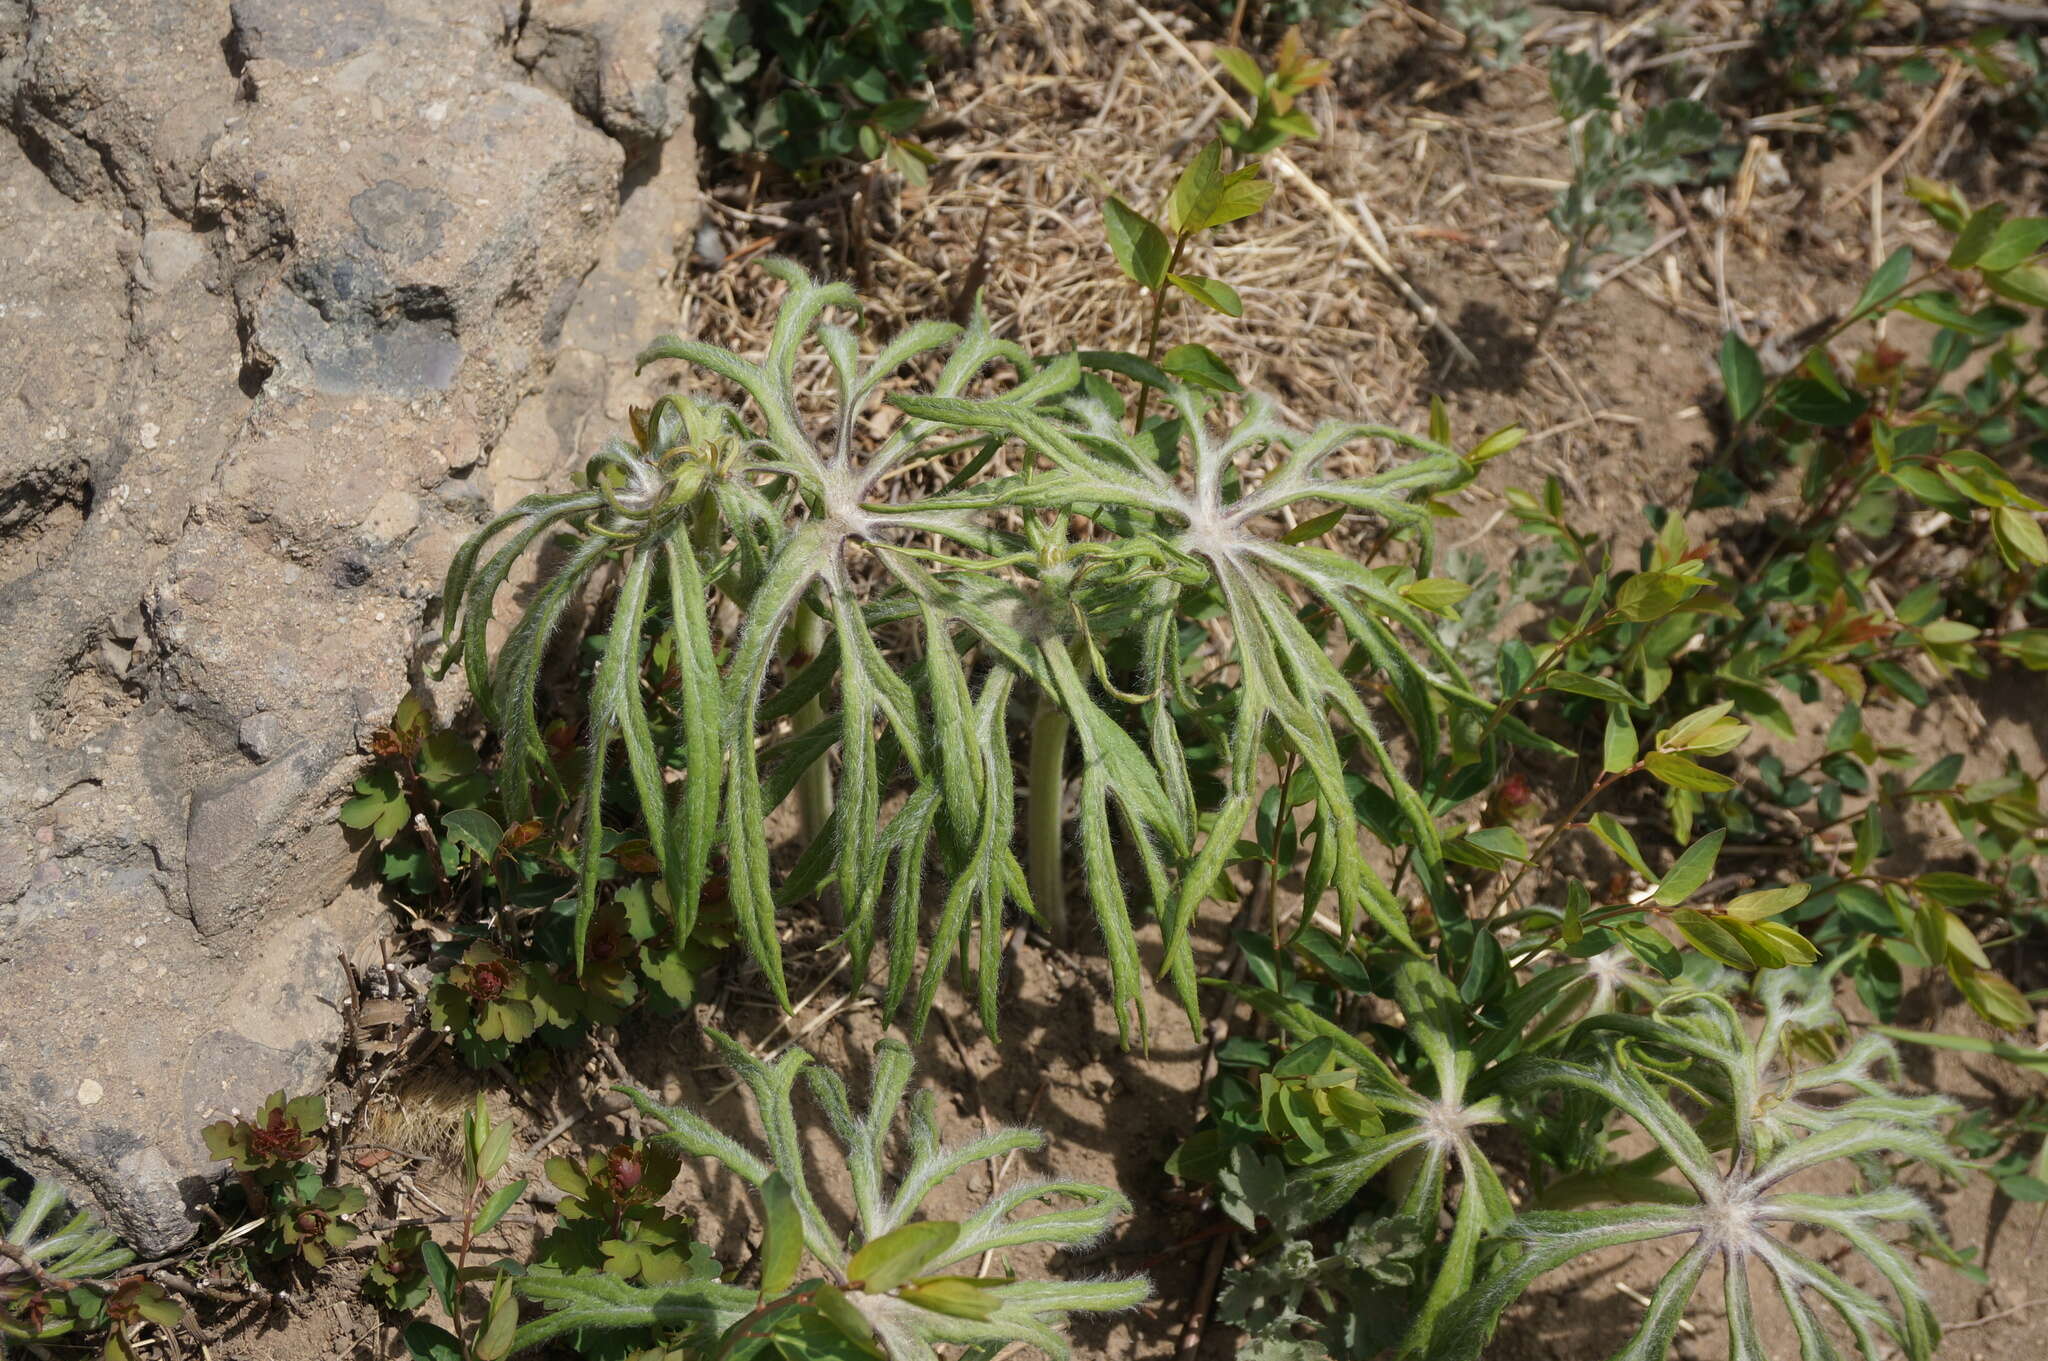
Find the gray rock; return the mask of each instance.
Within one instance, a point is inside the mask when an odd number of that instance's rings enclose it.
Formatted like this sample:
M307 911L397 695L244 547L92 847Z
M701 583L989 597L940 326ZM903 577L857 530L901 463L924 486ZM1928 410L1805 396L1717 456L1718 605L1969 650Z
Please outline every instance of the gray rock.
M257 915L267 902L320 902L332 899L346 885L355 857L332 813L340 800L339 782L353 746L352 733L343 731L303 741L257 770L193 792L186 841L186 887L193 924L203 936L214 936Z
M0 971L8 975L10 1005L0 1012L0 1146L32 1172L61 1179L93 1200L140 1251L155 1253L183 1243L196 1228L191 1205L210 1192L212 1168L199 1133L205 1123L257 1105L272 1090L304 1091L320 1085L332 1063L335 1039L330 1002L343 988L337 956L373 958L378 904L368 894L350 894L325 909L278 918L236 950L218 952L199 942L170 908L160 874L143 869L97 871L78 865L36 893L38 910L0 939Z
M220 45L229 28L225 0L150 0L145 5L113 6L98 0L27 0L25 35L13 84L11 127L47 166L52 183L71 197L121 204L149 218L164 209L189 218L200 164L234 108L235 80L222 58Z
M201 202L220 213L231 247L228 280L246 329L250 361L287 390L343 395L457 393L487 427L501 427L518 395L545 369L551 344L543 337L551 300L587 273L616 208L622 152L556 97L511 74L492 33L479 26L394 24L390 36L317 71L252 59L244 73L257 93L234 137L222 140L201 176ZM340 130L309 138L307 128Z
M375 902L345 884L360 856L336 824L365 736L422 677L422 622L450 555L502 486L546 487L663 380L631 377L631 354L672 316L674 247L695 228L694 165L683 125L694 8L495 0L0 0L0 361L0 689L12 702L0 753L0 1153L73 1186L149 1256L177 1247L216 1172L198 1136L205 1122L323 1080L335 1037L336 956L371 928ZM621 217L623 142L635 156L635 189Z
M465 350L455 335L455 320L446 299L430 292L402 297L393 291L367 297L340 297L308 287L309 275L297 274L265 303L259 328L263 353L271 368L284 370L285 382L317 392L340 395L379 394L408 397L446 390L455 384ZM313 272L311 280L332 278L332 268Z
M324 67L346 59L388 33L390 15L381 0L233 0L230 43L239 60L269 59L300 67Z
M430 187L411 188L395 180L384 179L350 199L350 212L367 244L410 265L440 251L442 243L441 224L456 214L454 206L441 192Z
M284 741L284 728L279 716L273 713L261 712L244 719L237 731L238 744L245 754L258 761L269 761L279 754Z
M675 0L545 0L527 7L514 50L515 58L541 80L566 96L579 112L636 152L668 140L686 122L690 95L689 75L704 5Z

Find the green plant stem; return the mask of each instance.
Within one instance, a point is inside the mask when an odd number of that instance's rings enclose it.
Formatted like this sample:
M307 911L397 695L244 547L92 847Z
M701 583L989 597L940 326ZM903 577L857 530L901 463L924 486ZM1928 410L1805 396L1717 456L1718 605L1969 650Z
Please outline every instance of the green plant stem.
M1283 871L1281 860L1282 819L1291 820L1293 811L1290 795L1292 781L1299 767L1298 758L1292 758L1282 773L1276 787L1276 806L1271 845L1268 849L1269 875L1272 882L1277 883ZM1276 956L1284 953L1286 943L1282 938L1277 893L1269 893L1267 897L1268 931ZM1315 905L1304 902L1302 906L1303 916L1297 927L1297 931L1305 927Z
M1156 363L1158 339L1166 298L1166 291L1169 286L1163 277L1159 286L1152 290L1153 304L1147 326L1145 359L1148 364ZM1150 393L1150 385L1140 384L1134 420L1134 433L1141 433ZM1173 251L1165 273L1170 275L1177 271L1188 239L1188 235L1182 234L1176 238Z
M1546 857L1566 831L1575 826L1581 813L1601 794L1618 782L1643 768L1639 760L1623 771L1603 773L1562 819L1558 821L1532 854L1517 870L1494 903L1492 915L1509 902L1525 875Z
M1543 680L1564 661L1571 647L1602 630L1614 618L1615 612L1611 607L1583 626L1574 629L1556 644L1551 652L1513 694L1502 699L1494 708L1481 732L1473 744L1475 749L1481 749L1514 707L1538 688Z
M835 807L828 753L823 753L800 775L796 790L802 843L807 847L821 835ZM824 619L801 599L783 637L782 653L786 669L792 674L817 657L824 640ZM826 719L822 695L806 701L792 716L793 732L806 733ZM836 928L843 924L843 895L828 889L816 895L821 916L829 927Z
M1806 357L1822 350L1854 326L1884 313L1894 301L1937 276L1945 266L1934 266L1911 278L1894 291L1872 302L1832 328L1804 352L1801 361L1771 378L1747 415L1737 422L1719 451L1716 461L1725 461L1742 442L1760 414L1769 410L1783 383L1802 368Z
M453 1287L448 1302L453 1332L458 1340L465 1358L472 1357L471 1339L464 1325L463 1292L467 1259L472 1246L473 1232L477 1210L477 1196L482 1184L480 1177L467 1187L462 1218L462 1233L455 1260L456 1268Z
M1072 939L1065 895L1063 826L1065 775L1065 751L1070 733L1070 720L1053 695L1040 692L1030 725L1026 830L1028 883L1032 899L1054 944L1065 949Z

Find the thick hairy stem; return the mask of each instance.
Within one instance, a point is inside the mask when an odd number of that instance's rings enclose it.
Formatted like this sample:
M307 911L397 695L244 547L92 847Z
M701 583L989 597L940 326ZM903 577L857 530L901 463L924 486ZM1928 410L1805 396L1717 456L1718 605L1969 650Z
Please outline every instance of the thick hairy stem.
M1053 695L1041 691L1031 722L1028 778L1027 837L1028 886L1032 898L1054 943L1064 949L1071 942L1071 931L1065 898L1063 820L1066 777L1065 752L1070 733L1070 720Z
M833 811L834 802L828 755L823 754L801 775L797 790L802 842L807 846L820 835ZM816 659L824 641L825 619L801 601L784 637L784 659L792 671ZM807 732L826 719L821 695L804 703L793 716L794 732ZM840 925L840 900L837 894L826 894L823 908L829 924Z

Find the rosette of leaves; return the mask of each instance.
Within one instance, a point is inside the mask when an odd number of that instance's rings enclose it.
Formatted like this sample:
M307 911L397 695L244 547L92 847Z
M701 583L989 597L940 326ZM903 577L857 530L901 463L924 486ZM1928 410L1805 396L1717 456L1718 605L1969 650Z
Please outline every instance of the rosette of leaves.
M295 1254L316 1269L325 1265L329 1255L353 1242L360 1230L344 1221L343 1216L359 1212L367 1206L367 1193L360 1187L323 1186L307 1197L280 1197L273 1205L269 1223L269 1251L276 1256Z
M429 1229L420 1225L410 1225L394 1230L378 1244L364 1272L362 1288L366 1296L381 1307L404 1314L416 1312L429 1296L431 1286L422 1249L430 1239Z
M324 1099L317 1094L288 1099L282 1090L270 1094L251 1120L239 1118L212 1123L202 1130L202 1137L213 1159L228 1161L237 1172L251 1174L261 1181L286 1178L320 1146L314 1136L325 1127Z
M1502 1093L1530 1099L1561 1092L1587 1095L1625 1116L1656 1144L1652 1154L1554 1183L1537 1198L1545 1207L1622 1200L1617 1208L1529 1209L1508 1226L1509 1249L1492 1272L1446 1314L1429 1355L1432 1361L1475 1361L1504 1309L1538 1277L1589 1252L1670 1238L1689 1240L1652 1295L1644 1319L1614 1361L1665 1356L1708 1265L1721 1264L1733 1361L1761 1361L1768 1355L1758 1334L1750 1268L1762 1268L1790 1316L1802 1361L1840 1361L1822 1310L1837 1315L1864 1361L1902 1352L1913 1361L1932 1357L1940 1330L1907 1256L1885 1236L1889 1227L1934 1234L1931 1216L1915 1195L1889 1182L1887 1163L1904 1158L1951 1170L1956 1166L1933 1121L1948 1105L1935 1098L1907 1098L1880 1082L1874 1070L1890 1055L1882 1037L1869 1036L1802 1074L1790 1060L1840 1024L1825 996L1776 980L1766 984L1764 1023L1754 1038L1729 1000L1715 993L1678 993L1647 1016L1603 1015L1581 1024L1589 1055L1577 1061L1527 1057L1503 1069ZM1792 1234L1833 1235L1869 1264L1894 1297L1889 1306L1790 1241ZM1799 1174L1845 1162L1856 1168L1859 1190L1843 1194L1808 1193L1786 1187Z
M385 881L418 898L443 889L462 875L470 859L501 868L499 852L506 835L486 805L496 806L495 791L474 746L459 733L435 726L418 696L409 694L398 704L390 724L375 731L369 745L377 764L355 779L355 795L341 807L336 820L379 841L378 868ZM535 838L523 828L506 850L513 851ZM421 819L441 834L423 838L417 825Z
M588 491L522 501L458 552L445 593L470 685L504 734L507 812L516 818L549 768L533 706L541 656L571 597L613 560L621 582L591 694L577 950L583 961L600 891L611 747L623 744L633 805L658 856L679 939L688 938L716 841L730 858L723 880L740 937L786 1003L776 911L836 884L857 968L887 935L886 1007L915 995L920 1024L946 967L962 956L978 975L983 1019L991 1028L1004 908L1032 908L1032 887L1011 849L1016 799L1004 715L1020 677L1071 730L1083 756L1079 838L1087 888L1106 944L1120 1024L1137 1009L1139 963L1120 855L1133 851L1149 898L1168 929L1167 970L1192 1008L1194 968L1184 924L1223 866L1252 807L1263 735L1302 755L1318 793L1311 889L1336 888L1347 920L1364 904L1387 931L1407 940L1397 905L1363 860L1332 710L1388 779L1391 795L1362 797L1386 837L1398 826L1434 857L1436 827L1377 733L1356 683L1297 618L1288 588L1305 586L1388 681L1393 707L1434 752L1447 697L1468 694L1396 577L1302 542L1280 520L1312 502L1369 515L1428 537L1429 514L1415 500L1468 481L1472 462L1435 442L1374 426L1331 424L1307 434L1282 426L1259 399L1229 432L1210 433L1201 396L1138 364L1179 413L1163 432L1123 433L1072 355L1040 367L986 325L910 327L867 360L854 333L822 318L856 298L779 260L766 266L789 286L766 356L757 362L702 343L661 339L641 359L681 358L737 386L752 412L669 396L591 461ZM1198 585L1225 603L1246 683L1232 741L1232 793L1209 849L1175 885L1197 819L1172 709L1185 698L1175 616ZM543 535L564 544L563 564L537 589L495 660L484 642L499 585ZM779 888L770 875L765 816L792 791L818 816L805 854ZM1422 457L1368 476L1326 476L1323 466L1343 446L1376 438L1415 449ZM907 417L871 442L871 409L899 369L949 351L923 395L888 397ZM1033 855L1059 856L1061 773L1034 767ZM817 428L802 413L794 375L809 342L823 351L835 401ZM992 478L990 434L1012 435L1052 469ZM928 862L949 885L917 977L917 927ZM713 592L739 608L743 622L719 668L710 624ZM666 648L674 681L651 703L642 671L650 637ZM1135 638L1143 692L1109 669L1104 648ZM906 468L958 461L941 490L913 496ZM968 385L997 361L1016 371L993 398L967 399ZM1162 468L1163 440L1189 442L1185 480ZM914 663L885 655L876 637L884 627L909 638ZM1265 456L1276 465L1248 491L1233 463ZM1061 516L1093 518L1100 533L1070 540ZM1438 666L1415 661L1395 631L1412 632ZM763 734L788 717L797 731L763 751ZM883 795L892 786L903 798L884 826Z
M452 1034L457 1045L473 1064L502 1060L513 1045L529 1037L543 1018L536 1005L534 980L530 968L487 940L473 941L454 965L436 982L429 994L429 1014L432 1025ZM560 1024L571 1018L559 1016Z
M133 1262L134 1256L88 1211L64 1215L65 1193L55 1182L36 1180L16 1213L9 1218L0 1202L0 1262L0 1346L8 1340L37 1341L54 1339L104 1321L106 1288L95 1283Z
M1109 1188L1073 1181L1024 1182L996 1190L960 1222L923 1219L918 1214L935 1189L984 1160L1043 1146L1042 1134L1003 1128L950 1146L939 1138L933 1092L909 1093L913 1059L907 1046L889 1039L877 1046L866 1107L856 1112L843 1082L796 1046L768 1064L715 1030L711 1036L756 1102L767 1145L765 1157L687 1109L663 1107L636 1089L620 1089L667 1131L653 1140L690 1156L713 1158L759 1193L764 1221L760 1282L754 1290L706 1275L637 1286L612 1275L526 1275L515 1283L521 1293L548 1306L550 1312L520 1327L514 1349L540 1344L573 1331L652 1327L693 1330L719 1356L882 1356L894 1361L935 1361L938 1346L963 1346L979 1357L1020 1342L1062 1359L1070 1354L1062 1331L1068 1314L1130 1307L1146 1297L1150 1284L1139 1276L1072 1283L974 1275L974 1260L985 1254L1033 1244L1070 1247L1095 1240L1129 1204ZM851 1188L852 1233L827 1218L805 1157L793 1100L800 1075L841 1143L845 1175L830 1182ZM905 1159L892 1179L889 1150L902 1124ZM1039 1214L1022 1213L1041 1201L1058 1203ZM818 1274L801 1273L807 1257Z
M639 997L640 944L629 920L628 891L622 890L614 900L599 907L585 932L583 966L580 975L571 967L553 971L538 963L531 970L537 1019L542 1025L563 1026L583 1021L602 1026L615 1025Z
M288 1100L283 1090L268 1097L254 1118L215 1122L201 1132L213 1157L230 1163L240 1178L251 1209L263 1217L258 1242L270 1257L298 1255L314 1267L323 1266L330 1252L354 1240L358 1231L340 1218L364 1208L368 1200L362 1188L326 1186L320 1169L309 1159L320 1145L315 1135L326 1126L324 1102L318 1094Z
M663 1209L659 1202L673 1184L681 1163L674 1148L664 1143L621 1144L578 1161L563 1157L549 1158L545 1171L550 1182L566 1194L556 1210L561 1221L540 1244L538 1262L564 1272L601 1270L622 1280L662 1284L690 1276L715 1278L719 1273L706 1248L692 1238L688 1221Z
M1642 960L1618 943L1582 955L1566 955L1538 974L1554 992L1540 1012L1531 1015L1524 1033L1526 1048L1533 1048L1548 1037L1565 1035L1568 1024L1577 1017L1602 1015L1619 1009L1630 999L1652 1004L1669 992L1663 980L1640 967Z
M680 357L733 382L753 401L762 429L748 430L735 410L668 400L638 422L635 446L616 440L594 465L596 491L528 501L472 539L452 567L447 598L464 616L461 650L471 683L507 734L508 804L530 798L530 771L543 768L532 701L541 651L570 597L601 562L617 557L624 575L593 696L578 953L596 908L604 765L613 739L623 738L640 814L661 854L667 895L686 939L707 878L706 861L723 813L727 896L741 937L785 1000L775 910L838 881L851 946L862 965L879 937L878 904L889 885L889 1006L898 1004L914 983L917 909L926 857L936 840L951 884L919 991L921 1019L970 921L980 924L983 1018L994 1024L994 976L1003 908L1027 901L1024 875L1011 850L1015 792L1001 727L1016 673L998 664L972 687L943 589L912 599L870 600L849 567L865 554L892 576L927 582L904 540L926 536L1016 565L1017 542L989 531L972 510L889 503L882 485L912 458L928 458L932 421L907 419L877 448L863 452L855 436L885 380L922 355L952 347L931 391L951 397L997 358L1026 374L1014 390L1028 402L1047 386L1016 347L996 339L979 316L971 327L914 326L863 365L853 332L820 321L827 308L854 306L850 289L814 283L792 264L770 264L791 286L764 362L674 338L656 343L642 358ZM1092 696L1055 630L1021 657L1047 691L1096 715L1086 726L1123 760L1119 791L1149 847L1178 831L1157 777ZM527 609L495 663L482 643L494 593L519 555L549 532L583 536ZM638 677L640 639L655 581L663 583L680 682L663 752ZM793 790L814 780L826 787L810 850L780 890L770 881L764 815ZM793 383L798 350L813 335L828 357L841 405L822 435L803 429ZM746 608L723 678L712 660L707 592L713 588ZM837 716L819 717L763 760L758 737L765 726L813 705L836 684ZM906 672L880 652L873 630L886 621L925 632L924 662ZM1136 997L1136 948L1121 910L1110 920L1120 1000ZM912 788L886 831L878 823L884 784L906 768ZM806 641L776 694L765 693L789 637ZM686 771L671 808L663 771ZM485 546L517 524L511 538L479 566ZM625 494L610 491L606 468L625 478ZM826 760L838 746L836 781Z

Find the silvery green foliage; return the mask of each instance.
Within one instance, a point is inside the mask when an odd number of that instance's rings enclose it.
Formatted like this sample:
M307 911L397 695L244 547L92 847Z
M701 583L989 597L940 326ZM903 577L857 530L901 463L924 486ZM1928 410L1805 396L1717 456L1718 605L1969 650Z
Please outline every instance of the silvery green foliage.
M19 1208L8 1196L9 1184L0 1180L0 1356L10 1355L10 1342L22 1341L41 1356L44 1350L34 1344L79 1335L83 1330L100 1328L106 1321L108 1284L104 1278L133 1262L133 1255L87 1211L63 1216L64 1193L54 1182L34 1181ZM106 1354L134 1355L110 1341Z
M1436 621L1436 634L1479 688L1490 695L1495 681L1501 641L1507 636L1506 620L1525 603L1550 601L1562 594L1569 582L1572 567L1563 549L1547 542L1518 548L1503 570L1491 567L1479 552L1455 548L1445 554L1441 576L1472 587L1471 593L1452 608L1453 618Z
M1015 798L1004 713L1020 678L1067 714L1083 757L1078 827L1085 881L1106 946L1120 1028L1138 1010L1139 957L1122 872L1133 859L1166 935L1165 970L1192 1013L1195 975L1187 925L1253 812L1263 740L1300 754L1318 789L1310 897L1335 889L1347 923L1363 908L1396 941L1413 948L1397 903L1363 858L1338 725L1364 745L1408 833L1433 857L1437 828L1374 727L1358 688L1298 619L1290 585L1316 598L1386 679L1390 702L1432 763L1449 704L1478 705L1445 648L1381 570L1285 538L1278 516L1305 502L1345 505L1430 538L1420 498L1470 480L1470 467L1443 445L1377 426L1331 423L1305 433L1286 427L1255 397L1234 426L1216 431L1203 395L1167 385L1175 420L1134 438L1098 399L1076 355L1038 365L986 324L911 326L865 361L855 332L823 319L855 295L780 260L766 266L789 287L763 360L668 337L641 360L681 359L736 386L747 408L669 395L590 461L584 491L527 499L477 533L452 563L444 600L473 694L504 736L506 800L514 817L531 815L535 774L549 769L534 707L549 637L601 566L617 564L619 588L590 700L579 940L595 910L608 752L620 743L682 932L693 920L714 842L729 856L729 893L743 941L785 1003L776 911L837 881L857 972L886 934L888 1010L912 996L919 1026L956 954L976 965L984 1021L992 1031L1003 912L1031 902L1012 844ZM1183 681L1177 606L1197 586L1223 597L1243 680L1228 802L1198 855L1191 783L1168 704ZM784 883L771 879L765 815L836 749L832 817ZM484 642L498 590L525 552L567 538L562 563L532 596L495 660ZM878 444L865 438L872 410L901 369L946 352L926 392L886 398L905 414ZM819 430L799 410L798 354L813 342L827 360L836 403ZM1362 477L1329 474L1331 455L1362 441L1393 443L1419 455ZM802 611L823 620L825 643L769 690L781 644ZM640 653L655 638L672 646L676 697L650 709ZM1137 641L1144 692L1119 692L1102 653L1119 634ZM721 671L708 613L714 592L739 605L744 623ZM924 876L934 863L948 888L916 977ZM921 661L906 667L883 655L874 632L885 625L919 634ZM835 712L764 752L761 737L814 700ZM955 470L934 493L897 474L921 462ZM984 473L1003 440L1021 444L1022 474ZM1067 517L1091 518L1099 532L1070 542ZM994 396L964 395L992 364ZM890 789L905 797L885 826L879 812Z
M1485 65L1497 69L1514 65L1521 60L1523 39L1534 24L1534 16L1529 6L1514 0L1444 0L1443 15L1445 21L1465 34L1469 50L1477 54Z
M1428 1238L1419 1226L1397 1219L1355 1222L1324 1256L1307 1240L1293 1239L1226 1272L1217 1303L1218 1318L1244 1331L1246 1337L1238 1352L1239 1361L1328 1361L1334 1357L1372 1357L1401 1341L1406 1315L1406 1298L1425 1260ZM1305 1313L1303 1305L1313 1301L1321 1317Z
M1541 1011L1531 1015L1524 1033L1524 1048L1531 1051L1558 1034L1575 1018L1613 1013L1632 1000L1653 1004L1669 993L1669 986L1642 968L1640 961L1623 946L1615 945L1584 958L1562 957L1540 975L1546 990Z
M1590 1018L1578 1028L1591 1056L1581 1060L1523 1059L1502 1070L1501 1091L1512 1098L1576 1091L1593 1096L1625 1115L1655 1142L1656 1153L1605 1173L1566 1178L1544 1192L1546 1205L1622 1199L1638 1202L1610 1208L1527 1211L1509 1227L1518 1253L1451 1308L1435 1335L1430 1361L1475 1361L1504 1309L1544 1273L1601 1249L1671 1238L1690 1240L1656 1288L1642 1323L1613 1361L1652 1361L1667 1355L1689 1303L1708 1265L1721 1265L1732 1361L1769 1361L1757 1329L1749 1269L1759 1266L1772 1280L1798 1336L1801 1361L1841 1361L1821 1308L1838 1315L1865 1361L1902 1351L1912 1361L1928 1361L1940 1331L1907 1256L1886 1236L1886 1229L1933 1229L1921 1200L1882 1176L1887 1161L1904 1158L1951 1170L1955 1165L1934 1122L1954 1108L1940 1099L1903 1097L1880 1078L1893 1059L1883 1037L1866 1034L1828 1062L1801 1071L1791 1057L1801 1035L1839 1028L1823 979L1814 992L1778 976L1765 983L1765 1018L1754 1037L1727 997L1698 990L1677 991L1647 1015L1609 1014ZM1790 1237L1803 1232L1837 1236L1884 1280L1892 1305L1845 1280ZM1850 1194L1816 1194L1786 1189L1800 1173L1846 1161L1871 1185Z
M36 1180L12 1221L0 1217L0 1241L19 1253L46 1275L62 1279L85 1279L105 1276L131 1263L135 1257L88 1211L79 1211L59 1223L51 1218L61 1213L66 1199L63 1189L53 1182ZM7 1286L10 1277L24 1274L24 1267L11 1256L0 1255L0 1287Z
M1653 238L1642 189L1672 185L1693 177L1685 157L1712 149L1721 136L1721 121L1705 106L1693 100L1670 100L1646 110L1640 125L1616 127L1617 103L1608 71L1596 56L1559 49L1550 60L1550 84L1554 103L1566 124L1573 176L1549 216L1569 245L1557 285L1562 296L1579 300L1591 295L1587 268L1600 254L1629 254L1647 247Z
M730 406L670 395L637 423L634 440L613 439L589 464L586 491L527 499L476 534L452 564L444 598L461 615L460 648L473 694L504 735L506 797L514 817L531 815L533 771L547 769L534 709L535 685L550 636L598 567L616 560L621 582L590 703L587 791L601 790L608 750L621 741L681 934L694 918L714 840L728 854L730 895L744 940L786 1002L774 916L779 904L819 888L837 864L856 956L864 964L889 863L895 863L893 917L914 919L927 849L943 831L952 887L921 992L921 1018L970 908L979 907L987 966L1005 901L1023 899L1023 875L1009 848L1014 791L1001 743L964 737L1000 722L1014 675L997 669L973 692L945 619L913 599L872 606L849 571L854 556L901 537L930 535L982 553L1000 546L968 513L884 500L877 486L925 443L930 423L905 420L880 448L863 453L854 434L884 381L923 354L952 347L933 391L952 395L998 357L1029 375L1029 361L977 318L972 328L912 326L864 365L853 332L820 321L827 308L856 305L845 285L818 285L788 262L770 264L790 289L763 362L672 338L653 345L641 359L683 358L733 382L754 402L758 429ZM834 821L779 894L770 882L765 816L836 741L841 761ZM529 604L494 662L484 641L495 594L517 560L547 534L579 538ZM660 745L641 682L641 640L650 623L673 639L680 683L669 743ZM813 337L829 359L839 402L830 428L815 438L798 413L794 373L800 348ZM757 735L838 680L839 718L786 744L774 769L762 771ZM785 630L807 608L831 625L827 646L771 698L764 693ZM908 678L880 655L874 626L907 616L927 628L925 665ZM711 587L743 604L746 622L722 674L714 653L707 605ZM602 800L586 797L579 941L595 909ZM899 929L891 938L890 1008L909 990L917 933ZM883 783L907 762L916 787L886 831L877 826ZM515 532L478 568L483 549L507 529ZM686 775L672 797L663 773L680 765ZM1038 388L1027 375L1017 389L1027 402Z
M1071 1354L1063 1333L1068 1314L1129 1309L1149 1296L1150 1284L1140 1276L1073 1282L980 1277L976 1288L997 1306L981 1318L937 1311L914 1302L917 1282L870 1293L848 1275L862 1247L918 1223L923 1203L939 1186L984 1161L1044 1147L1038 1131L1001 1127L964 1143L948 1144L939 1136L933 1091L909 1092L914 1060L905 1044L885 1039L876 1050L866 1106L857 1112L841 1079L794 1045L773 1063L762 1062L726 1035L709 1032L754 1099L765 1134L766 1153L735 1140L696 1112L660 1105L638 1090L621 1089L664 1133L653 1136L691 1156L714 1159L764 1196L764 1219L774 1237L778 1203L784 1206L819 1277L857 1311L891 1361L935 1361L937 1345L985 1348L984 1355L1021 1341L1056 1359ZM720 1334L767 1304L759 1292L716 1280L685 1280L658 1286L629 1286L605 1276L528 1276L518 1280L520 1292L549 1306L550 1312L521 1328L515 1346L520 1350L580 1329L698 1326ZM1041 1244L1069 1248L1093 1242L1130 1206L1113 1190L1086 1182L1038 1180L1002 1187L962 1222L941 1251L921 1261L918 1278L975 1278L982 1255ZM844 1168L822 1183L806 1160L793 1099L800 1076L838 1139ZM854 1221L850 1235L830 1222L821 1206L821 1186L851 1198ZM1055 1208L1025 1213L1039 1203Z

